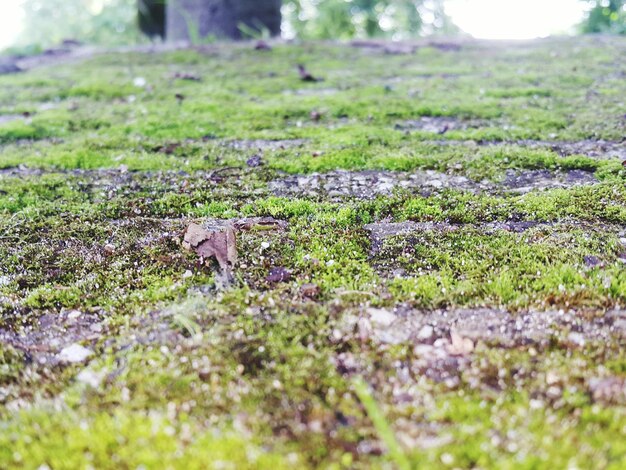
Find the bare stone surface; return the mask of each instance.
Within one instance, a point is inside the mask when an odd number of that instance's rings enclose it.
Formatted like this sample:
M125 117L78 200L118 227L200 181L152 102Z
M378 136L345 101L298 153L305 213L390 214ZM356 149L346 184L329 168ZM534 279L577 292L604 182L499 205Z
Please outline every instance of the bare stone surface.
M381 52L387 54L412 54L421 48L429 47L444 52L457 52L469 44L479 44L479 42L473 39L461 38L446 38L446 40L439 41L435 41L427 39L415 39L390 42L385 40L377 39L361 39L350 41L351 47L367 49L376 52Z
M452 176L432 171L419 171L408 173L370 170L371 171L358 171L336 170L324 174L316 173L305 175L297 175L289 176L281 180L275 180L269 184L270 190L279 195L304 195L313 196L325 194L331 197L355 197L363 199L369 199L381 195L389 195L396 189L424 189L455 188L467 190L477 190L482 186L462 176Z
M547 170L531 170L520 172L509 170L502 184L513 192L520 193L525 193L534 190L558 188L568 188L577 186L593 184L598 182L593 173L580 170L573 170L565 172L554 172Z
M444 134L449 131L460 130L464 130L474 128L484 127L489 125L489 121L477 119L462 119L452 116L447 116L435 117L425 116L415 120L409 120L396 124L395 128L399 130L414 130L439 134Z
M516 233L521 233L534 227L541 225L553 225L551 224L533 221L517 221L495 222L480 224L452 224L445 222L420 222L407 221L403 222L378 222L365 225L364 229L370 232L372 244L371 254L374 255L379 252L386 238L396 236L409 235L413 233L426 231L449 232L468 227L490 233L497 231L504 231Z
M518 145L531 148L544 148L552 150L562 156L581 155L599 159L609 159L613 158L622 159L626 159L626 142L609 141L601 140L587 140L577 141L538 141L526 140L514 142Z
M62 362L74 362L70 359L75 357L74 352L79 356L86 352L74 346L79 343L95 342L101 338L107 328L106 324L103 319L103 313L98 311L82 311L65 309L58 313L51 313L40 316L33 325L25 326L17 330L0 329L0 344L6 344L25 352L30 361L51 366Z
M308 96L330 96L335 94L341 91L337 88L303 88L299 89L291 90L286 90L282 93L285 95Z
M516 146L533 149L543 149L553 151L561 156L565 156L580 155L596 159L626 159L626 141L619 141L597 140L587 139L576 141L540 140L533 140L487 141L442 139L438 140L426 140L421 142L439 146L465 146L470 148L475 147L482 147L486 146L493 147Z
M16 64L15 59L8 57L10 58L0 58L0 75L6 74L17 73L23 70Z
M38 175L42 174L44 172L41 170L36 168L32 168L24 165L21 165L17 167L0 168L0 177L20 177Z
M601 403L605 405L617 404L620 405L626 404L626 378L617 376L609 376L611 377L598 378L594 378L588 381L588 387L592 398L594 402Z
M225 142L225 145L236 150L275 151L301 146L306 143L305 139L272 140L256 139L254 140L234 140Z
M18 114L7 114L3 115L0 115L0 125L19 120L22 120L26 118L22 115Z
M88 358L93 355L93 351L77 343L72 343L72 344L63 348L57 355L57 359L64 363L77 363L84 362Z
M591 316L575 311L535 311L513 312L505 310L485 308L425 311L412 309L403 305L399 305L390 310L375 309L378 317L384 318L384 322L376 321L369 310L346 316L344 326L349 330L356 328L362 335L374 341L386 344L397 344L404 343L434 345L439 341L449 342L452 333L472 341L500 347L515 347L525 345L548 346L551 341L556 341L568 347L582 347L586 342L607 341L614 337L626 338L626 325L616 320L623 315L624 311L612 311L605 314L595 314Z
M269 189L277 195L319 196L324 195L334 198L352 197L362 199L370 199L380 195L391 195L395 189L403 189L428 193L436 190L449 188L474 192L489 191L510 191L518 193L555 188L565 188L581 185L594 184L598 182L593 173L577 170L565 172L554 172L547 170L509 171L503 181L499 183L485 181L477 182L463 176L445 174L431 170L406 172L376 171L378 170L360 171L335 170L327 173L316 173L305 175L291 175L269 183Z
M588 344L601 344L626 338L626 325L620 325L615 319L623 316L624 312L614 311L603 314L597 311L593 315L580 312L559 310L511 312L503 309L487 308L436 310L415 310L403 304L390 309L362 309L346 312L338 329L333 332L334 337L342 340L355 337L381 351L396 345L412 346L412 356L405 361L397 361L397 389L406 389L402 384L409 386L414 382L414 377L425 377L436 382L443 383L449 388L457 388L463 379L472 382L485 379L473 378L470 372L476 360L476 354L489 348L527 348L538 353L556 345L569 349L582 349ZM621 403L625 397L623 377L599 377L588 382L588 389L595 401L606 403ZM334 359L338 371L343 374L363 373L363 365L357 356L350 353L340 353ZM550 399L550 392L555 392L553 398L561 397L555 387L546 389L545 394ZM409 394L397 400L410 402L416 399ZM495 381L491 386L502 387L501 383ZM462 379L464 371L469 372L468 376Z

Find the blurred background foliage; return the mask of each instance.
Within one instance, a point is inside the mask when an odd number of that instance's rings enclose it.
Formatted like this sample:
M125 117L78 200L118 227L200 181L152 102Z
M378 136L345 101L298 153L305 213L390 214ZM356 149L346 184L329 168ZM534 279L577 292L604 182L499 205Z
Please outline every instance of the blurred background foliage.
M283 10L285 35L309 39L319 39L336 38L341 39L377 37L395 39L403 39L412 37L436 34L452 34L458 31L444 11L444 0L289 0L284 2Z
M618 34L622 35L626 34L626 0L586 0L590 5L590 9L587 18L583 23L581 29L583 33L601 33Z
M44 47L60 43L64 39L73 39L95 44L112 45L132 44L142 40L137 24L137 0L24 0L24 27L17 41L18 45L39 45Z
M445 0L285 0L283 7L283 34L287 38L319 39L383 38L400 39L437 34L451 35L459 32L444 10ZM48 47L69 38L85 42L106 45L134 44L149 41L139 33L137 25L137 0L24 0L25 19L24 28L17 43L23 48L27 45L34 47ZM579 28L582 33L601 33L626 34L626 0L580 0L589 4L588 15Z

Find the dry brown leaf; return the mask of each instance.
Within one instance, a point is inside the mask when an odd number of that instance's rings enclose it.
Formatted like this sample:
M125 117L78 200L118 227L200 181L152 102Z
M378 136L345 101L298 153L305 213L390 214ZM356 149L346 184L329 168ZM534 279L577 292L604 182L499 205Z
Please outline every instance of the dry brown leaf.
M197 224L193 223L187 227L184 235L183 246L184 248L197 253L203 261L209 258L214 257L217 261L224 272L230 272L236 261L237 256L236 241L235 233L232 225L229 224L222 226L207 229Z
M472 340L468 338L464 338L453 330L450 334L451 339L451 343L448 349L448 354L459 356L463 356L471 353L474 349L474 344Z

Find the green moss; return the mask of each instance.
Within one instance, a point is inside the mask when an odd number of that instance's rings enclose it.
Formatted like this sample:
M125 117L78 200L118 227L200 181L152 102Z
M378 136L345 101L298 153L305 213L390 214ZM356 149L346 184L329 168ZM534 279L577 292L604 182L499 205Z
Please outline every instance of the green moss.
M510 89L498 90L491 90L487 91L486 95L491 97L500 98L518 98L520 97L525 98L529 97L533 98L542 97L549 97L552 95L552 91L547 89L535 88L524 88L514 89L508 88Z
M4 143L24 139L41 139L53 135L44 127L31 122L29 123L22 121L14 121L3 125L0 128L0 143Z
M9 345L2 345L0 348L0 383L5 385L17 381L22 373L24 357L22 353Z
M105 53L83 60L0 77L0 113L29 116L0 123L0 467L193 468L389 468L392 458L378 440L397 441L414 468L465 468L624 467L624 402L595 396L591 385L597 377L623 381L625 364L619 336L588 337L582 324L626 303L623 227L626 222L625 170L620 159L565 152L557 142L607 140L615 147L623 136L623 83L614 69L625 49L622 39L579 38L514 45L505 49L466 42L458 52L421 47L412 55L390 55L376 49L327 44L277 45L268 53L253 51L247 43L159 53ZM433 308L480 307L511 310L560 310L579 319L580 332L555 330L536 342L523 342L473 341L471 353L434 360L415 347L417 331L400 343L370 334L369 307L392 309L397 315L435 315ZM295 174L338 170L410 172L427 169L484 183L485 190L399 188L373 199L336 196L323 186L309 196L279 197L268 183ZM201 263L197 255L180 247L183 231L191 221L274 216L287 226L237 232L238 257L231 285L225 286L216 263ZM583 171L596 176L596 184L514 194L501 183L509 176L530 170ZM408 221L441 223L445 229L417 230L373 244L365 224ZM87 364L59 364L59 350L76 341L94 352ZM365 408L352 384L360 376L390 429ZM294 68L299 62L325 81L304 84ZM541 222L519 233L497 229L504 222ZM449 129L420 129L421 117L451 125ZM201 82L176 79L179 72L198 74ZM426 343L447 341L449 333L437 331ZM573 345L569 333L581 333L586 342ZM249 168L247 161L257 154L263 165ZM288 273L282 280L268 275L276 268ZM97 383L88 386L83 371Z
M164 414L149 416L143 413L102 413L86 418L67 411L62 415L46 409L35 409L20 413L12 422L4 427L0 436L1 447L0 464L5 468L15 468L47 465L52 468L67 469L93 465L98 468L134 468L138 466L149 468L161 468L165 466L184 468L221 468L225 465L241 468L289 468L290 463L283 457L265 451L260 447L233 432L209 433L194 436L194 442L181 447L180 442L181 436L196 432L189 424L182 424L178 429L172 426ZM33 441L31 433L35 433L38 437Z
M524 307L531 305L547 306L555 303L567 306L571 304L597 306L614 301L621 303L625 300L620 293L613 301L614 289L605 283L606 275L618 285L623 285L626 280L621 273L621 263L614 258L622 249L616 239L602 231L598 233L583 232L567 226L559 229L553 227L532 229L522 234L484 234L467 228L441 234L436 232L416 233L403 240L389 240L378 257L380 264L388 259L396 260L397 265L417 275L392 281L391 286L396 295L410 296L420 305L435 307L452 304L491 304ZM596 255L609 265L603 269L585 269L584 256Z

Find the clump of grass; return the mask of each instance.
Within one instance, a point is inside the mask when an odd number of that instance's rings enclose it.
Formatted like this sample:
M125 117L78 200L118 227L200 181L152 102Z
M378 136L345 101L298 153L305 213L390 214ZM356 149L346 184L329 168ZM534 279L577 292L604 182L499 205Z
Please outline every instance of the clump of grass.
M391 459L400 470L409 470L412 468L410 463L403 451L377 402L371 394L368 386L363 379L359 377L352 381L353 387L361 403L364 407L381 440L385 443Z

